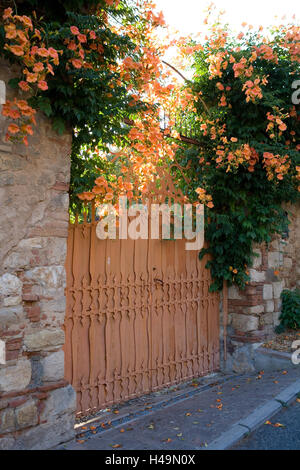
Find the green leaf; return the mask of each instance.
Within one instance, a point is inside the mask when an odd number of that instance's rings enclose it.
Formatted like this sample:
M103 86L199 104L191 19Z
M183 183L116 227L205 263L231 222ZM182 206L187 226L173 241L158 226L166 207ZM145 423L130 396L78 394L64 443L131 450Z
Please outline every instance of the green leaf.
M37 104L41 111L43 111L46 116L50 117L52 114L52 107L49 98L39 98L38 102Z
M55 117L53 120L53 129L60 135L62 135L65 131L65 124L62 118L58 117Z
M20 81L21 80L17 77L15 78L10 79L8 83L10 87L14 89L18 88L18 84Z

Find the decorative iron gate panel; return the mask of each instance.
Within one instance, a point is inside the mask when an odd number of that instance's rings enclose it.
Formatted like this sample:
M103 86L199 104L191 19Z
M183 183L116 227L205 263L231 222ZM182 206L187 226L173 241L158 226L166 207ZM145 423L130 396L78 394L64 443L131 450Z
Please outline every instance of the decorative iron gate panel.
M74 387L77 393L77 412L82 416L91 414L110 405L189 379L205 375L219 368L219 294L209 293L210 273L205 267L206 260L199 261L197 251L185 251L185 240L168 241L160 240L99 240L96 235L96 222L93 214L92 222L70 224L66 267L67 273L67 311L65 323L65 364L66 378Z

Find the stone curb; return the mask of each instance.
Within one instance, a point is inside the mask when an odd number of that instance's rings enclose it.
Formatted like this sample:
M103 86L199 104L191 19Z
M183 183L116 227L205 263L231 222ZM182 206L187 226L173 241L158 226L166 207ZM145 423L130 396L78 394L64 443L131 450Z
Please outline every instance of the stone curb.
M229 430L225 432L218 438L211 443L205 450L225 450L230 448L242 439L248 434L256 429L266 421L276 414L281 409L283 405L288 404L296 398L300 391L300 379L289 386L274 398L250 414L244 419L233 425Z
M274 371L281 370L284 368L294 368L299 366L292 363L291 358L291 352L286 352L273 350L261 347L259 347L255 352L254 363L255 361L255 367L257 370Z

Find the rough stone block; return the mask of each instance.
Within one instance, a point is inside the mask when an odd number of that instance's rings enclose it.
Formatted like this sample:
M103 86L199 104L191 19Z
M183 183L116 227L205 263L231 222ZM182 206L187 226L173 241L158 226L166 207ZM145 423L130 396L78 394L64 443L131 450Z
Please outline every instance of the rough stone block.
M23 250L27 250L28 249L30 250L34 248L34 249L38 249L42 248L44 243L44 239L40 237L36 237L38 238L33 238L25 239L21 240L18 246Z
M249 271L250 277L252 282L264 282L265 280L266 275L265 272L260 272L254 269L250 269Z
M0 114L2 110L2 106L6 101L6 85L4 81L2 80L0 80Z
M237 344L233 346L233 352L230 354L228 354L228 358L226 364L226 369L228 372L232 372L240 374L253 372L255 369L254 363L254 359L253 346L251 345L243 345Z
M64 345L64 334L63 330L59 329L54 329L52 330L48 329L33 332L24 336L24 345L28 351L39 351L46 350L60 346Z
M18 305L22 303L22 297L20 296L7 296L9 297L5 297L3 301L3 304L5 307L14 306Z
M21 296L22 290L22 283L18 277L9 273L6 273L0 277L0 295L7 296Z
M267 300L265 304L265 311L266 313L270 313L274 312L275 308L275 305L273 300Z
M273 288L272 284L265 284L263 287L263 299L265 300L269 300L273 299Z
M0 433L10 432L14 431L16 426L15 423L15 414L13 409L11 408L10 408L3 411L2 412L0 416Z
M264 312L264 306L262 305L254 305L256 306L246 307L244 310L244 312L250 314L254 314L258 315Z
M281 311L282 307L282 300L280 299L274 299L274 309L276 312Z
M237 314L233 314L232 319L232 325L235 330L239 330L243 332L247 332L257 330L259 325L259 320L256 316Z
M273 285L274 299L279 299L280 297L284 286L282 281L278 281L280 282L274 282Z
M271 313L266 313L262 318L261 320L263 325L272 325L274 323L273 320L273 314Z
M76 409L76 393L71 385L68 386L54 390L55 391L50 392L50 395L46 402L44 410L42 411L41 418L46 419L50 422L55 423L57 415L68 414L73 414Z
M36 425L38 422L38 411L35 403L34 400L29 400L24 404L16 409L16 413L17 425L19 429L28 427Z
M231 286L228 290L228 299L233 300L241 300L243 298L241 293L237 287L235 286Z
M42 299L39 305L40 305L42 313L42 314L46 315L49 320L53 316L61 318L64 321L66 306L66 300L63 289L60 290L62 291L56 290L57 294L53 300L51 300L48 298L45 300Z
M274 239L273 239L269 246L272 250L273 251L277 251L277 253L280 249L280 244L278 239L276 238Z
M41 267L51 265L56 265L61 266L64 264L66 256L66 240L63 238L44 236L45 237L26 238L25 240L21 240L13 251L5 259L4 267L11 269L16 269L20 268L31 270L32 268L32 261L35 260L35 265Z
M12 437L2 437L4 438L0 438L0 450L12 450L14 446L15 442L15 439Z
M31 380L31 364L29 360L25 359L20 359L15 365L11 366L2 366L0 369L0 392L20 391L26 388L29 384Z
M4 341L2 340L0 340L0 365L2 365L6 364L6 346Z
M266 282L268 283L272 283L277 281L278 280L276 274L275 276L275 272L274 268L269 268L268 270L267 268L266 275Z
M292 269L293 264L293 260L291 258L287 257L285 257L284 260L284 268L287 269Z
M64 379L64 352L61 350L51 354L43 359L42 363L43 369L43 381L58 381Z
M37 267L33 269L26 272L26 277L33 282L47 288L56 288L60 287L64 284L65 278L65 271L63 266L44 266L42 267Z
M19 306L1 308L0 311L0 327L3 328L8 328L21 322L23 315L23 309L21 305Z
M274 326L278 326L280 323L280 318L279 320L281 313L282 312L274 312L273 315L273 320Z
M253 268L255 269L261 266L262 262L262 255L261 250L257 249L253 250L256 255L258 255L253 258Z
M279 266L280 260L279 252L275 251L273 252L269 252L268 255L268 266L271 268L277 268Z
M55 422L45 423L39 425L30 429L23 431L22 435L18 437L18 441L10 448L16 449L45 450L50 449L60 444L68 441L75 437L74 424L74 410L72 415L66 413L56 417ZM0 449L1 447L1 439L0 441Z

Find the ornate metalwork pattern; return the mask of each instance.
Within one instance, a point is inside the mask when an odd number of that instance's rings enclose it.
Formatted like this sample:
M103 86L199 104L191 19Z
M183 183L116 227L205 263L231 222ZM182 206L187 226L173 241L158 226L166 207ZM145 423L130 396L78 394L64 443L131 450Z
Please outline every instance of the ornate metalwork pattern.
M66 261L67 279L66 295L67 299L65 359L66 378L77 390L77 413L82 416L91 414L110 405L189 379L205 375L219 368L219 295L209 292L210 274L205 267L207 260L198 261L198 252L185 251L185 240L99 240L96 236L96 223L94 209L90 223L85 219L81 224L77 221L69 226L68 252Z

